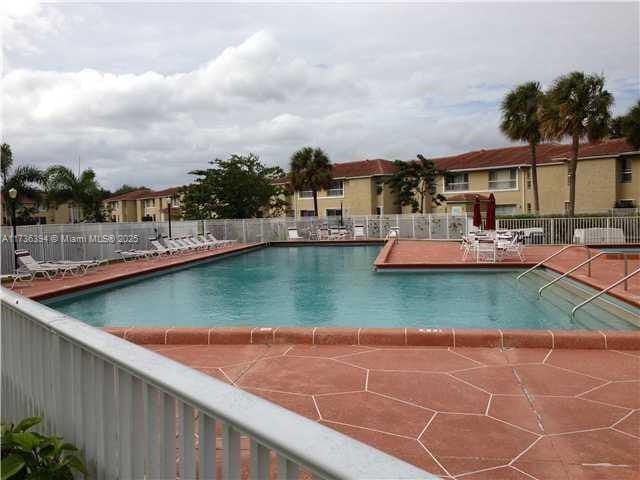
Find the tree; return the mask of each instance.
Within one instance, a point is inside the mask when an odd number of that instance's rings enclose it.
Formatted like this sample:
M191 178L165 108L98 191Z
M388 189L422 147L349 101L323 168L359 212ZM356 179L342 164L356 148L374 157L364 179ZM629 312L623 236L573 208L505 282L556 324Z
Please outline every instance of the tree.
M542 107L544 95L538 82L528 82L518 86L506 94L502 102L502 118L500 129L506 137L513 141L527 142L530 148L531 160L532 183L534 198L534 211L537 215L539 211L539 198L536 149L541 140L540 112Z
M582 72L573 72L556 79L544 98L541 119L541 125L543 136L549 139L560 139L566 136L570 137L572 142L571 158L568 165L569 185L569 204L568 215L573 216L575 212L576 177L580 145L580 141L586 137L590 142L599 141L607 135L610 121L610 108L613 102L613 97L604 87L605 80L603 76L586 74Z
M58 205L62 203L69 202L72 209L79 208L83 220L99 222L104 220L104 216L102 201L105 197L107 192L101 188L96 179L95 172L91 169L84 170L79 175L75 175L71 169L61 165L55 165L46 170L45 174L46 178L46 184L47 202L53 205Z
M139 190L148 190L148 187L142 186L138 187L126 184L123 184L123 185L114 191L110 192L109 196L115 196Z
M396 168L394 173L387 181L392 191L397 195L397 199L396 203L402 206L411 206L413 213L425 213L425 205L427 196L430 196L433 204L440 205L442 201L447 200L440 194L436 194L436 181L437 175L445 173L438 170L432 160L426 159L423 155L419 154L416 161L406 162L397 159L394 163Z
M2 180L2 185L1 192L6 205L11 209L15 208L17 212L23 205L22 200L29 198L37 202L41 199L42 192L40 188L45 182L45 178L41 170L33 166L24 165L13 168L13 157L11 148L9 144L3 143L0 148L1 152L0 167L0 173ZM8 191L13 188L19 193L16 199L11 199Z
M182 213L186 219L224 218L249 218L280 214L287 205L284 186L274 185L273 181L285 175L281 167L267 167L261 163L258 156L251 154L244 156L235 154L225 160L218 159L209 163L215 167L204 170L197 170L188 173L198 176L194 183L182 188Z
M629 111L626 115L615 117L611 122L609 134L611 138L625 138L631 144L634 149L640 149L640 101L638 101Z
M319 148L304 147L293 154L291 158L290 171L290 175L292 187L297 191L308 190L312 191L314 206L314 213L317 218L318 210L317 192L322 189L328 189L331 183L332 177L332 172L331 163L327 155Z

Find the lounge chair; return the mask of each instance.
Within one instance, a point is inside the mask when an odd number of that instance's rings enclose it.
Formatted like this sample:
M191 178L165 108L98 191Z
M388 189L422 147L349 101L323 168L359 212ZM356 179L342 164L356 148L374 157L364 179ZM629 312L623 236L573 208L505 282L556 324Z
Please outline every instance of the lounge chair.
M186 237L182 239L188 243L193 245L198 249L203 250L207 250L211 247L210 242L206 243L202 241L195 237Z
M56 276L59 272L63 278L68 273L73 275L79 272L79 267L74 265L69 265L55 264L43 262L40 263L35 260L28 251L22 250L16 250L16 256L19 262L28 272L32 273L34 277L39 274L51 280L53 276Z
M165 244L169 248L175 249L183 253L193 251L194 249L193 247L187 246L179 243L175 240L174 240L167 238L163 239Z
M167 247L163 246L158 240L152 240L151 243L152 245L160 255L166 254L167 255L171 255L179 253L180 251L179 249Z
M500 260L507 258L513 254L517 255L522 263L524 260L523 249L523 245L520 241L520 235L514 235L512 239L507 241L502 241L498 240L496 243L497 254Z
M149 259L151 255L147 251L129 250L116 250L115 253L119 254L125 263L130 260L136 260L142 258Z
M63 265L78 266L80 270L84 273L88 273L91 268L95 268L97 272L102 264L108 264L108 259L96 259L94 260L72 261L54 261L49 263L56 265Z
M213 234L209 233L207 233L205 237L210 241L217 245L222 246L232 244L237 242L237 240L218 240Z
M204 236L200 235L196 236L198 237L194 237L197 242L199 242L204 245L207 249L216 248L220 246L221 246L221 244L217 242L211 241L207 239Z
M288 240L292 241L296 241L303 240L305 239L299 235L296 227L290 227L292 228L288 228Z
M172 240L176 245L186 248L191 251L195 251L201 248L188 242L183 239L176 238Z

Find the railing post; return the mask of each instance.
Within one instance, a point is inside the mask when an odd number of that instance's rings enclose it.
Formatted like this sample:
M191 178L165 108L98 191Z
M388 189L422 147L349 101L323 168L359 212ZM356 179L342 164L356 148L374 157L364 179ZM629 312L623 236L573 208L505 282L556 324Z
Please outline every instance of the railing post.
M550 244L555 244L555 219L551 218L550 220L551 226L550 231L551 229ZM573 244L573 240L572 238L572 242Z
M245 243L247 242L246 225L246 220L244 219L242 220L243 238L243 243Z
M428 214L428 237L430 241L432 238L432 214Z
M415 214L412 214L412 238L414 239L416 238L415 225Z

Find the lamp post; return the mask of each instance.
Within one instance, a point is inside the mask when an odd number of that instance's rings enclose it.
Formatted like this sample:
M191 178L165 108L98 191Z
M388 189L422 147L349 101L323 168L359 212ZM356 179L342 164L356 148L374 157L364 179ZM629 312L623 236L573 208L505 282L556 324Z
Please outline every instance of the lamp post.
M167 202L168 210L168 226L169 238L172 239L172 235L171 218L172 198L170 197L169 197Z
M17 243L16 220L16 208L17 190L14 188L10 188L8 192L11 200L11 212L12 234L13 239L14 261L14 271L17 271L18 267L17 263L17 253L16 255L17 247Z

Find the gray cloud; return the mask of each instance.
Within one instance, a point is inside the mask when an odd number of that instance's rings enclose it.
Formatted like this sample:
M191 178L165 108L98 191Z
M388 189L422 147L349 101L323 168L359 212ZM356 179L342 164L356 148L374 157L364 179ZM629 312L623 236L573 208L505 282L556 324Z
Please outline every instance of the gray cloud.
M622 113L640 97L638 4L478 4L375 5L307 5L121 4L31 5L5 20L3 92L3 140L12 144L17 161L43 165L61 163L95 168L103 185L113 188L124 182L160 187L189 182L188 170L204 166L210 158L251 151L260 155L268 164L285 166L293 150L307 143L324 147L335 162L374 157L409 158L418 153L435 156L507 143L498 130L500 99L511 86L533 78L547 85L558 75L574 69L606 74L608 87L616 97L615 112Z

